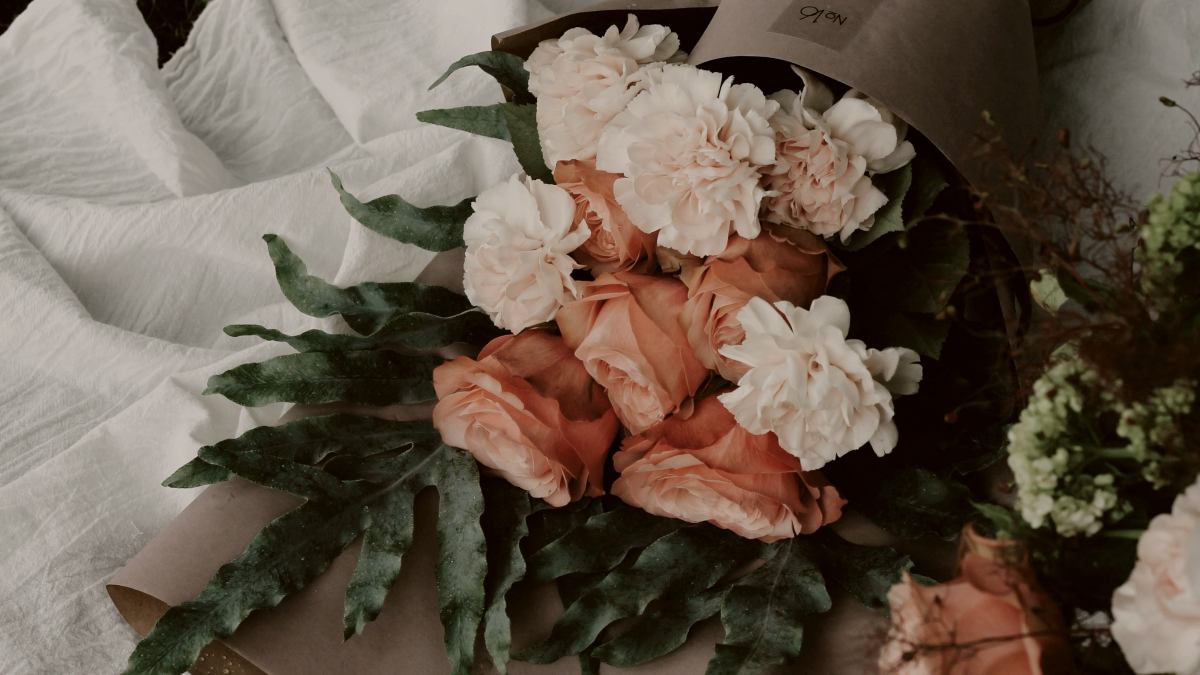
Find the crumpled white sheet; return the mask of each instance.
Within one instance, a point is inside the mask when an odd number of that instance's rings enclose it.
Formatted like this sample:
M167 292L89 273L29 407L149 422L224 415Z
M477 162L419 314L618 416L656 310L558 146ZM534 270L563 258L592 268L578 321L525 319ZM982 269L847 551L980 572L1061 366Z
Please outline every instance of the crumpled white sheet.
M352 190L368 197L395 191L420 204L451 203L506 177L517 165L504 145L418 124L412 114L423 108L498 101L498 88L482 74L462 71L433 93L425 88L453 59L486 47L491 33L587 2L583 0L361 0L333 3L316 0L216 0L204 11L188 43L161 70L155 66L156 45L132 0L36 0L0 39L0 673L81 673L118 671L135 640L104 595L104 581L196 495L158 484L200 446L277 419L280 406L245 411L219 398L199 396L209 375L281 350L220 333L226 323L255 322L297 331L315 325L285 305L259 237L266 232L280 233L317 273L343 284L369 279L408 280L416 276L431 256L354 226L330 188L325 166L338 171ZM1186 126L1157 108L1159 93L1185 100L1177 83L1200 63L1188 40L1200 25L1200 11L1186 0L1095 0L1044 53L1049 127L1073 125L1100 147L1116 151L1121 179L1141 192L1157 187L1158 158L1186 140Z

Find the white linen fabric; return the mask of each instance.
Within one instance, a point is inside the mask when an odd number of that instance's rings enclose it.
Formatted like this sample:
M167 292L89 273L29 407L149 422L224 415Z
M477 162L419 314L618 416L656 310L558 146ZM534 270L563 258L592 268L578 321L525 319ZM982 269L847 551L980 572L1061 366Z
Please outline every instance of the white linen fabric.
M340 283L414 279L431 256L354 226L331 189L325 167L333 168L361 197L396 192L419 204L451 203L508 177L517 165L505 145L417 124L413 114L420 109L498 101L499 88L479 72L460 72L433 93L425 88L453 59L485 47L491 33L585 3L581 0L361 0L333 3L316 0L215 0L205 9L186 45L160 70L154 40L132 0L35 0L0 39L0 673L83 673L119 671L134 639L103 593L104 582L196 495L158 485L202 445L278 419L280 405L246 411L222 399L199 395L210 375L284 350L220 333L224 325L251 321L294 331L317 325L289 308L277 289L260 235L277 232L321 275ZM1200 27L1200 9L1188 0L1096 0L1048 44L1045 95L1053 126L1078 125L1099 147L1116 151L1122 178L1141 191L1157 187L1157 160L1187 128L1157 107L1159 93L1185 100L1178 82L1200 63L1188 40Z

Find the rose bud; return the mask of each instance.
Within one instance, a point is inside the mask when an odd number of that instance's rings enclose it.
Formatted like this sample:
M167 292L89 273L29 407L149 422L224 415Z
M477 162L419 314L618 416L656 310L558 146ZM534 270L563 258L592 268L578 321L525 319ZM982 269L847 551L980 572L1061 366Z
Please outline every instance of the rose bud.
M438 401L433 411L433 422L447 444L467 450L481 463L514 485L557 507L586 496L603 494L603 469L607 452L618 430L617 420L603 392L560 337L533 328L518 335L503 335L486 345L477 358L459 357L436 368L433 375Z

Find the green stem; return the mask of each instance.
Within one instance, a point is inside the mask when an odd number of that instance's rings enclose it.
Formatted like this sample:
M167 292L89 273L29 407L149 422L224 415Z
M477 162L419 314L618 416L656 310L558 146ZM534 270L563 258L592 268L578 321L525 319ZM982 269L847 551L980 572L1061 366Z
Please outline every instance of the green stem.
M1136 540L1140 539L1145 530L1141 529L1124 529L1120 530L1108 530L1100 532L1099 535L1106 538L1121 539Z
M1090 449L1090 453L1094 458L1120 460L1124 459L1133 460L1138 459L1129 449L1124 447L1118 448L1094 447Z

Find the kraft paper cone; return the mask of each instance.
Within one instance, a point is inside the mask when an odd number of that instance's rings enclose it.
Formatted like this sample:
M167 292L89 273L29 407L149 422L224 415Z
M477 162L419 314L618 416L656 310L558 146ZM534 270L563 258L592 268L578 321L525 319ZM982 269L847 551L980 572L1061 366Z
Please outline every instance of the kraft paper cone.
M745 63L745 57L760 57L798 65L859 90L882 102L931 141L970 182L986 185L985 168L976 155L976 136L983 128L984 111L992 117L1012 147L1020 148L1035 136L1037 125L1037 74L1030 9L1026 0L788 0L725 0L719 3L701 0L643 0L639 2L604 2L580 11L494 36L493 47L526 57L541 40L552 39L574 25L599 31L612 24L623 24L625 13L636 12L644 23L660 22L678 31L691 52L688 62L758 82L773 69L762 63ZM798 78L770 78L777 86L800 87Z

